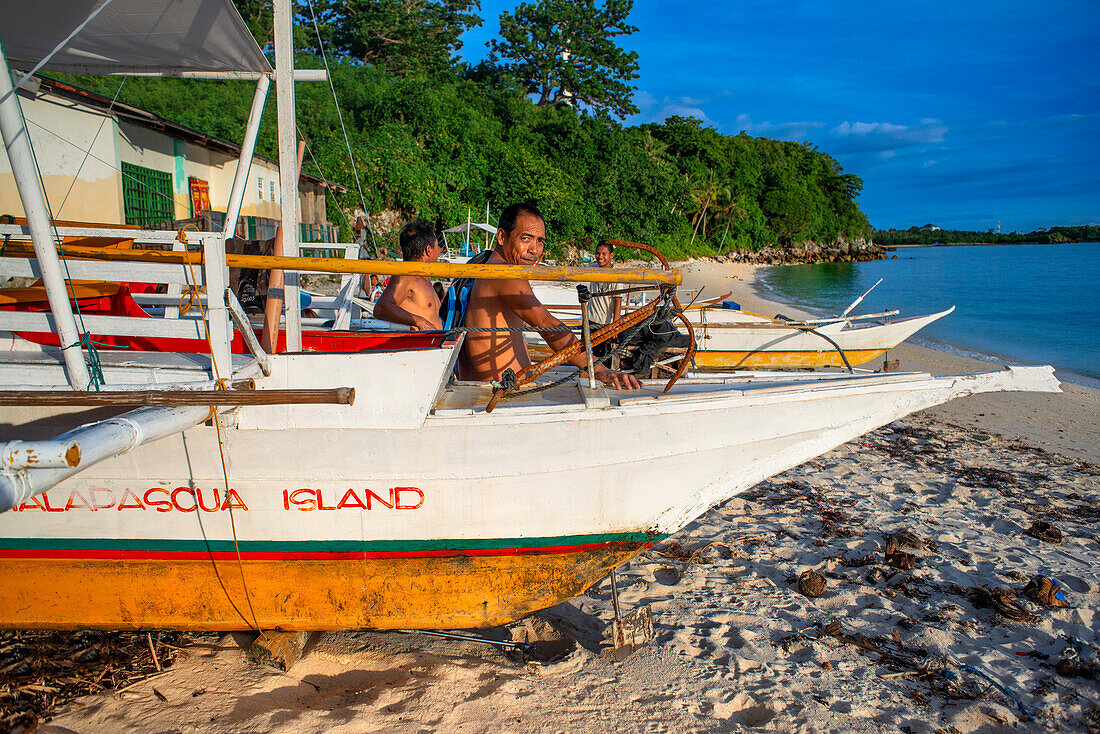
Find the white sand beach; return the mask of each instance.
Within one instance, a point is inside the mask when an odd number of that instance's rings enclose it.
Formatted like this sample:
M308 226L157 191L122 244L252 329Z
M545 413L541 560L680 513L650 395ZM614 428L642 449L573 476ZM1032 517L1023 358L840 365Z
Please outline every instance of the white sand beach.
M609 582L517 626L487 633L543 642L532 659L478 644L396 633L330 633L319 635L289 673L252 665L229 636L197 636L168 671L120 693L105 693L72 701L40 725L39 732L605 732L879 732L1100 731L1100 686L1095 678L1100 642L1100 393L1066 384L1062 395L997 394L973 397L899 421L772 479L713 509L681 532L633 560L619 572L620 600L626 609L650 605L657 639L621 663L611 660L604 634L613 614ZM684 265L687 287L705 285L710 296L730 291L743 307L769 315L791 309L764 301L752 288L753 267L697 262ZM905 369L950 373L992 368L989 364L907 345L888 355ZM1050 607L1024 597L1023 587L1038 574L1061 582L1067 607ZM810 569L822 574L826 589L814 599L799 592L797 577ZM1038 519L1052 524L1063 536L1059 544L1026 533Z

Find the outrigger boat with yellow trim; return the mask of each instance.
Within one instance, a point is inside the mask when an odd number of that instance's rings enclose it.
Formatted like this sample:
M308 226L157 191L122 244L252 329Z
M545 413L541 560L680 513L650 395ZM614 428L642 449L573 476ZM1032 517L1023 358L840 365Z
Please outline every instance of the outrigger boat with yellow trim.
M300 242L290 237L286 257L246 261L287 271L285 349L267 354L227 286L229 265L225 245L236 221L271 71L230 2L116 0L108 6L74 2L54 24L87 29L68 40L41 37L40 4L9 1L2 11L6 55L0 55L0 124L28 223L0 225L0 236L33 245L33 255L10 248L0 260L2 275L41 278L50 310L0 309L0 464L0 626L19 628L127 628L307 630L486 627L514 620L574 596L643 549L672 534L716 504L764 479L897 418L959 396L995 390L1059 390L1049 367L1022 367L964 376L773 373L684 377L674 384L647 380L642 391L618 392L540 367L494 385L452 379L462 334L375 334L302 324L295 291L297 272L380 273L380 269L447 277L524 278L658 284L662 303L673 307L677 271L526 268L494 265L410 264L295 258ZM8 69L9 56L23 66L71 70L190 75L254 75L257 90L223 232L95 231L52 226ZM73 312L65 278L121 283L148 281L179 288L200 307L175 318ZM278 2L275 24L282 202L296 201L289 8ZM65 252L58 237L126 236L173 252ZM196 59L190 46L152 30L174 26L182 40L211 35L216 51ZM146 349L96 348L104 335L148 340ZM19 333L56 332L57 346L32 343ZM284 207L285 231L297 233L295 206ZM587 337L589 346L630 322Z
M848 367L867 363L899 345L930 324L952 313L954 306L940 312L914 317L896 318L898 311L858 315L843 314L835 317L812 320L797 320L777 316L773 318L723 305L725 295L685 307L684 313L694 329L697 342L694 364L698 370L803 369L809 368ZM543 303L553 304L550 310L568 323L578 323L579 305L575 288L549 283L538 286L535 293ZM532 353L543 356L547 354L545 347L532 344Z

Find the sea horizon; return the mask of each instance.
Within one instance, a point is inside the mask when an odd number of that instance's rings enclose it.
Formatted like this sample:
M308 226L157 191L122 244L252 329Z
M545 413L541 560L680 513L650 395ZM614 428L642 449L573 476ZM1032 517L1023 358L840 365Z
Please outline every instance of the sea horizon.
M1092 280L1100 273L1100 243L1046 244L1014 244L933 245L907 246L888 259L854 263L828 263L772 266L759 270L756 285L762 296L825 316L837 315L882 277L882 281L852 313L857 314L899 309L901 318L933 313L956 305L956 311L926 328L908 341L917 345L995 363L1053 364L1060 379L1100 390L1100 350L1091 336L1100 329L1100 300L1090 296Z

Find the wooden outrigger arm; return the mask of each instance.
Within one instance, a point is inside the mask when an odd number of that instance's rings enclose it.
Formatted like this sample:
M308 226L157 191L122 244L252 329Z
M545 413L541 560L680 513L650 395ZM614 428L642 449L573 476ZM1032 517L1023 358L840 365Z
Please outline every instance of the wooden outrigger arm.
M584 268L561 266L525 266L486 264L427 263L372 260L350 260L334 258L291 257L226 254L228 267L267 270L284 270L344 274L407 275L441 278L516 279L548 281L630 283L678 285L683 281L679 271L642 268ZM178 251L124 250L101 248L60 248L66 258L134 262L204 265L204 254ZM11 243L5 253L27 256L16 243Z

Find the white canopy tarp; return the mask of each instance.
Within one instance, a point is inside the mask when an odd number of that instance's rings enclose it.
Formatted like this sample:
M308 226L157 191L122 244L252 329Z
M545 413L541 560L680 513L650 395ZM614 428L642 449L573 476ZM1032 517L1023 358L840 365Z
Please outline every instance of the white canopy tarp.
M495 235L498 229L490 224L472 222L474 223L465 223L444 230L444 234L453 234L460 233L464 235L468 238L471 232L477 230L489 233L491 235Z
M271 67L230 0L113 0L42 68L49 71L94 74L151 74L169 76L186 72L225 72L264 73L271 71ZM105 0L0 0L0 36L11 67L26 70L33 68L76 28L103 4Z

